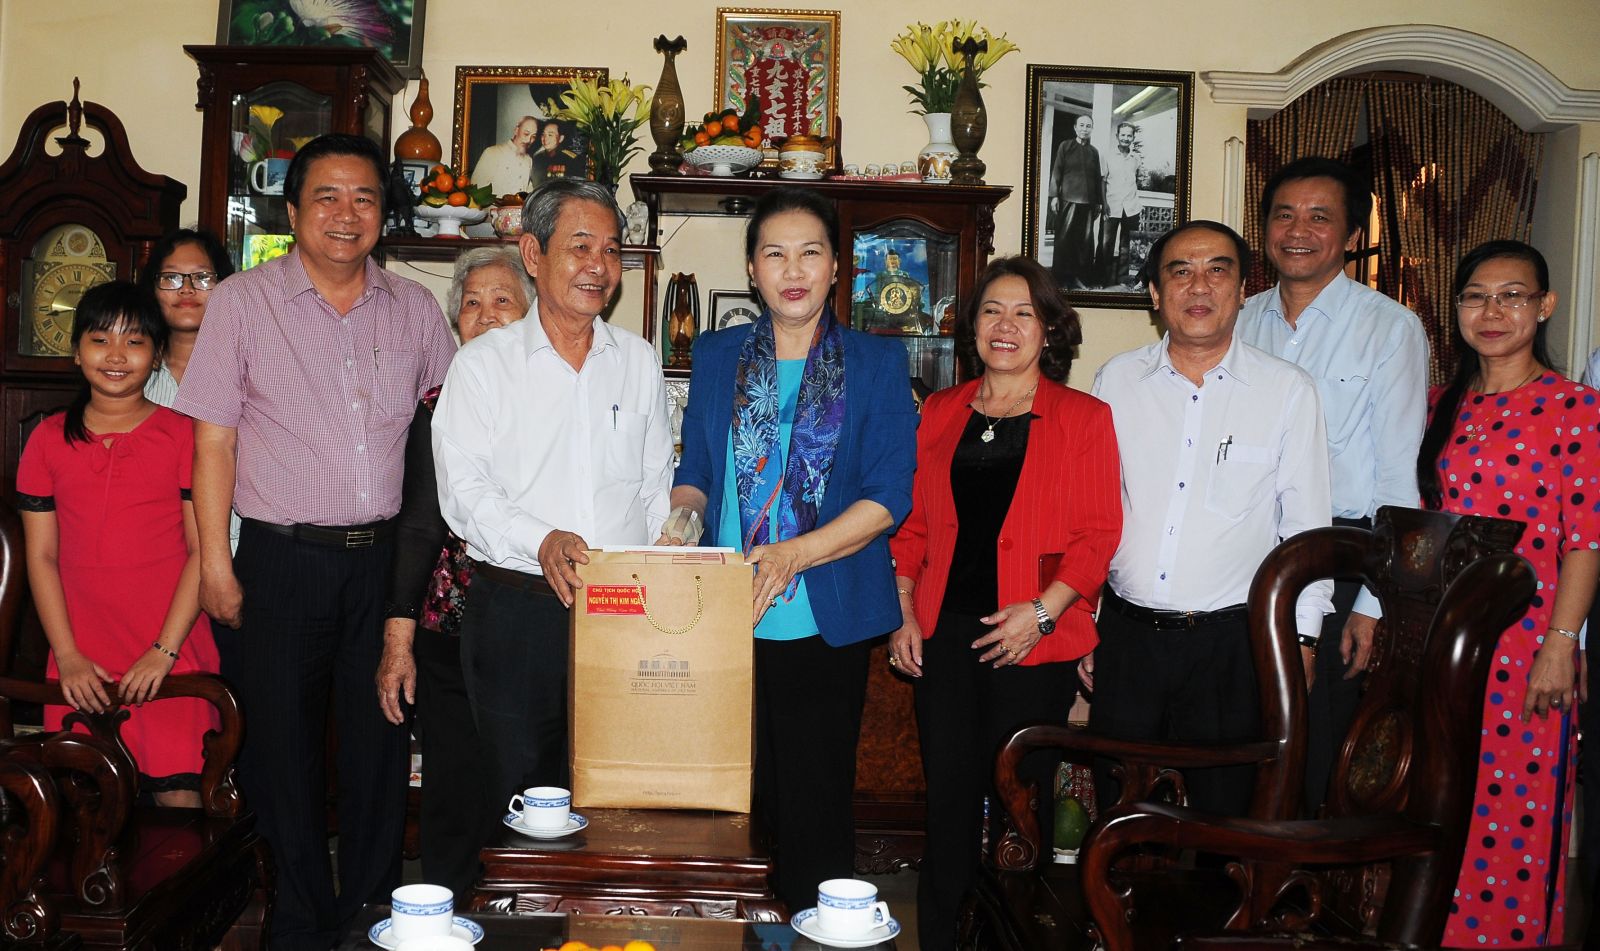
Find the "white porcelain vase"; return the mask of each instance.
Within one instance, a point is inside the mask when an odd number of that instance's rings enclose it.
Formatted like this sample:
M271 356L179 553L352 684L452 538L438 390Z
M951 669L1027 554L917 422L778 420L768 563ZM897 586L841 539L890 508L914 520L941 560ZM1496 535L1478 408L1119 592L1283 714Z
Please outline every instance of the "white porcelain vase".
M929 142L918 155L917 166L924 183L949 184L951 177L951 165L960 154L951 137L951 115L947 113L930 113L923 116L929 135Z

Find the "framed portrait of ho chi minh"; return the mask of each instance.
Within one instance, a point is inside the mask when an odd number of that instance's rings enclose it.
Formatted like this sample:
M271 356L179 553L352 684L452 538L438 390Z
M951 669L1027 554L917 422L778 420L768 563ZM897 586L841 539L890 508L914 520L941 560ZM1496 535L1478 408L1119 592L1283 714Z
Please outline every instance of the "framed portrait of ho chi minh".
M814 10L718 8L714 100L717 109L732 108L743 114L752 95L760 102L766 138L763 148L772 149L772 139L801 134L833 136L838 112L840 17L839 11Z
M492 187L496 196L531 191L549 177L587 177L587 147L578 130L569 122L550 117L550 108L577 78L605 83L609 75L605 67L458 66L456 70L452 165L469 173L472 182Z
M1029 64L1026 77L1026 108L1023 252L1049 269L1073 306L1148 309L1149 297L1139 277L1153 241L1189 217L1193 116L1194 73Z

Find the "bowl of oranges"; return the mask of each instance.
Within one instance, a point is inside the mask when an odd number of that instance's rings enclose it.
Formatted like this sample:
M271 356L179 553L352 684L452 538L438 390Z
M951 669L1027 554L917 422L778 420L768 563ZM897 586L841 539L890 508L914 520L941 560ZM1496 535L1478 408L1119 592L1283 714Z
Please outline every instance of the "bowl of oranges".
M415 209L417 216L437 222L440 238L460 238L462 226L483 221L488 216L487 207L494 199L491 187L473 185L466 175L441 164L435 164L419 185L419 201Z
M683 144L685 162L716 177L729 177L745 174L762 161L761 147L764 137L758 105L752 96L751 104L743 115L730 108L718 113L706 113L701 124L685 129Z

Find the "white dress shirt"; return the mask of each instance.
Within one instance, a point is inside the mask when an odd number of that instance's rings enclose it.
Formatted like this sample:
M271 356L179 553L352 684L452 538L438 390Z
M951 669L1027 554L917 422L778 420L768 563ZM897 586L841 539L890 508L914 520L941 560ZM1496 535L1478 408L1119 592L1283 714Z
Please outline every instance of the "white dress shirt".
M1138 193L1138 178L1143 162L1141 154L1133 152L1124 153L1117 147L1102 153L1102 176L1104 181L1106 212L1109 217L1131 217L1142 213L1142 202Z
M654 348L638 336L595 319L592 345L580 371L559 357L541 323L536 301L524 320L487 332L460 350L450 367L432 422L433 447L442 515L451 529L468 543L469 556L499 567L542 574L536 555L547 534L556 530L577 532L590 546L650 544L668 515L673 455L663 376Z
M1292 329L1285 319L1278 286L1249 298L1240 314L1236 333L1241 340L1304 369L1316 382L1327 429L1333 489L1332 516L1353 519L1372 517L1380 505L1416 508L1419 503L1416 463L1427 417L1428 341L1420 320L1400 303L1340 274L1303 310ZM1376 596L1363 587L1353 609L1370 617L1382 617Z
M1253 577L1264 558L1283 539L1330 523L1330 492L1325 430L1314 384L1303 371L1236 340L1198 388L1171 365L1166 339L1112 358L1097 375L1092 393L1111 405L1121 461L1124 520L1121 542L1111 562L1109 584L1126 601L1160 610L1211 611L1245 603ZM1320 633L1323 615L1331 612L1332 581L1311 584L1297 601L1297 632L1313 638Z

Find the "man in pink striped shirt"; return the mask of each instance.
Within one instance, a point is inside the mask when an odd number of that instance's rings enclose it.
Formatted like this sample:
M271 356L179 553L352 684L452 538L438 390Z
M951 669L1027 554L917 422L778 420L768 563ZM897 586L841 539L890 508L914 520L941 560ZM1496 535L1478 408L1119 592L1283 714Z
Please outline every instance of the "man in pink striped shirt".
M296 244L292 253L235 275L217 287L174 406L196 420L194 500L201 542L201 603L213 620L223 673L239 694L249 728L239 764L242 789L276 858L277 890L272 926L273 948L327 950L362 903L384 899L398 880L406 785L406 732L385 720L369 693L382 649L382 600L400 499L404 443L417 399L442 380L456 345L436 302L426 289L380 268L368 258L380 235L386 167L380 147L363 137L331 135L308 142L295 156L284 185ZM331 694L338 734L339 880L337 899L327 854L325 742ZM243 517L237 557L229 557L229 509Z

